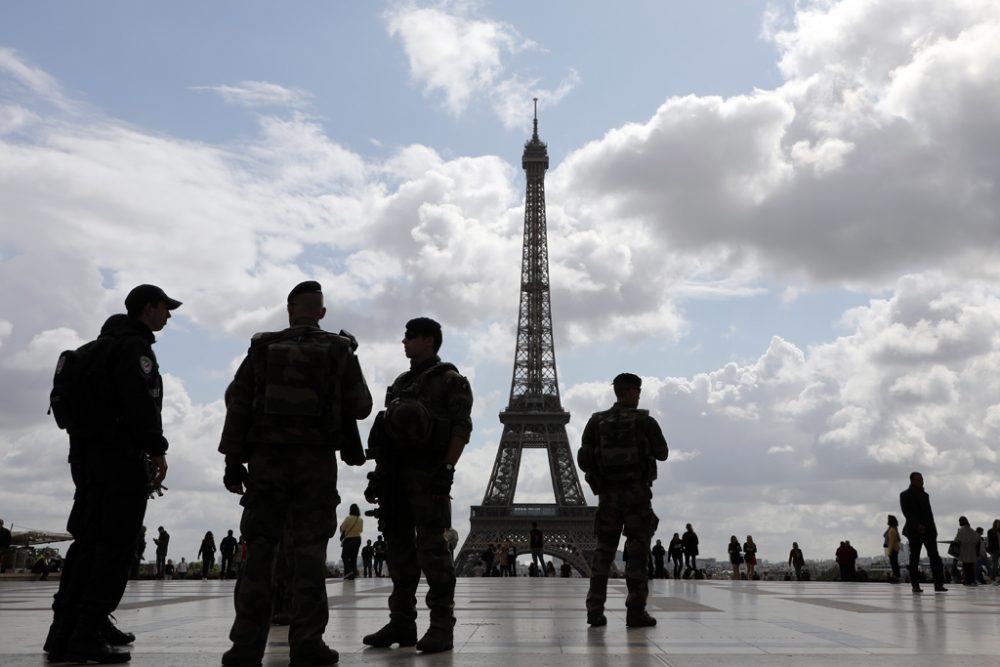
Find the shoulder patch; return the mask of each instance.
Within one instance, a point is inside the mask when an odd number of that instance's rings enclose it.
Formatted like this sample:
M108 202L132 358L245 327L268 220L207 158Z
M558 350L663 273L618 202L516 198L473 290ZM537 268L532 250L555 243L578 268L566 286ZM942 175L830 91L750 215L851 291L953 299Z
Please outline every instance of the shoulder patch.
M151 359L144 355L139 358L140 369L144 374L148 375L152 372L153 368L153 363Z

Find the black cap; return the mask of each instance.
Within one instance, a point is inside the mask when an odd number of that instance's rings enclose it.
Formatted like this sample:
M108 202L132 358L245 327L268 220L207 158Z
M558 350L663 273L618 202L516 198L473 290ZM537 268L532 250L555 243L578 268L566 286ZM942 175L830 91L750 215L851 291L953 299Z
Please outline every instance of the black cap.
M288 295L287 302L290 303L298 296L305 293L322 293L321 285L316 281L304 281L295 286Z
M177 309L183 303L167 296L163 290L158 286L147 284L142 284L132 289L126 297L124 302L126 309L129 313L135 313L140 311L148 304L157 304L161 302L165 303L169 310Z
M640 377L631 373L621 373L615 377L613 381L613 386L618 387L632 387L641 388L642 382Z
M425 317L419 317L409 320L406 324L406 335L431 337L438 336L441 334L441 325L433 319Z

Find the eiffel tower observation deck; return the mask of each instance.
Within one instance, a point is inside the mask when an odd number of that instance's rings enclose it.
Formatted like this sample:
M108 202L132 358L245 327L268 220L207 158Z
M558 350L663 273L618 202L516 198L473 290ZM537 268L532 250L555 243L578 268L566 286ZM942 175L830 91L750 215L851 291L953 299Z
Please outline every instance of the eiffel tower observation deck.
M456 570L461 575L470 575L480 559L480 554L491 544L498 546L508 539L516 548L519 556L529 552L528 534L534 522L544 534L546 555L564 560L585 576L589 576L591 558L596 542L593 532L593 519L597 508L588 506L582 490L566 431L570 416L561 405L555 358L550 295L544 180L549 163L547 147L538 136L537 98L533 134L525 145L522 162L526 177L526 192L518 325L510 396L507 408L499 415L503 428L494 467L481 505L471 507L471 530L456 559ZM547 452L555 503L513 503L523 449L543 449Z

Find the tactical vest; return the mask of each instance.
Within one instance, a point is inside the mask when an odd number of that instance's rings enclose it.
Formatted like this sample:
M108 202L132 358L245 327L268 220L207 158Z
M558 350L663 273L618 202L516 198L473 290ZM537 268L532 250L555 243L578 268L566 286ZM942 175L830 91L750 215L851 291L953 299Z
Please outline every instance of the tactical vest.
M439 362L416 376L409 384L399 387L395 384L387 390L386 403L385 424L388 435L400 446L417 446L431 443L436 454L438 449L446 450L450 436L450 424L446 415L434 414L428 403L425 388L427 381L448 371L459 372L452 363Z
M343 345L339 337L326 331L315 329L297 329L293 331L265 335L255 340L251 346L250 354L254 369L255 385L253 429L266 440L285 440L300 441L306 444L336 443L340 424L339 406L342 393L335 350Z
M625 408L617 408L600 413L598 420L598 436L595 457L600 480L604 483L651 482L655 477L655 464L651 464L649 444L645 434L644 424L649 415L648 410Z

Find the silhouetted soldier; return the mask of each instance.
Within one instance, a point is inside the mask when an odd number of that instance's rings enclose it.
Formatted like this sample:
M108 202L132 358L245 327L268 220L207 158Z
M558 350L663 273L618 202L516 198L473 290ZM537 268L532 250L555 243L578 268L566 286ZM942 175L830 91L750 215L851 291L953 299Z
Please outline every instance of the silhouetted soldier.
M167 440L163 436L161 415L163 382L152 346L156 333L164 328L172 310L182 305L154 285L139 285L125 299L126 314L113 315L104 323L97 343L106 345L107 387L103 387L105 405L100 414L91 416L101 424L75 431L70 427L70 470L76 490L66 530L75 538L67 553L53 605L54 617L44 647L50 661L126 662L131 654L111 647L134 642L134 635L117 630L109 618L122 598L135 555L151 488L158 488L166 475Z
M924 481L921 473L913 471L910 475L910 486L900 494L900 505L905 521L902 533L908 540L910 553L909 572L913 593L921 593L918 574L921 547L925 548L931 568L935 592L946 592L943 580L943 566L936 543L937 531L929 500L929 496L924 490Z
M645 611L648 592L647 561L650 555L650 542L659 522L651 507L651 485L656 476L656 460L663 461L668 458L668 447L659 426L646 410L638 409L642 380L632 373L622 373L615 377L613 384L616 402L609 410L593 414L585 427L578 456L578 463L593 491L600 499L594 526L598 544L594 552L589 591L587 597L587 622L593 626L606 626L605 607L609 570L623 530L629 555L625 574L628 591L626 624L630 627L652 626L657 622Z
M236 615L230 634L233 645L222 657L223 666L259 665L265 649L272 611L272 572L276 548L286 525L290 526L293 598L288 638L292 665L327 665L337 663L339 655L322 641L329 614L325 585L327 542L336 533L337 479L336 449L347 464L364 464L360 443L356 457L350 435L357 432L355 421L369 416L373 402L353 348L357 343L348 335L333 334L320 329L319 322L326 314L320 284L311 280L297 285L287 297L288 328L280 332L257 334L226 393L227 416L219 449L226 457L225 486L233 493L243 494L241 530L247 541L247 563L234 596Z
M417 650L430 653L451 650L453 645L455 570L443 533L451 524L450 494L456 465L471 434L472 393L468 382L451 363L442 362L438 354L442 341L441 325L429 318L422 317L407 321L403 342L405 354L410 361L410 370L399 376L388 390L383 424L389 444L380 448L392 450L389 460L380 461L378 473L394 491L381 494L381 516L390 518L381 522L387 545L387 559L393 584L389 600L390 622L378 631L363 638L363 644L379 647L416 645ZM422 570L429 588L426 598L430 613L430 628L420 640L416 640L416 593Z

